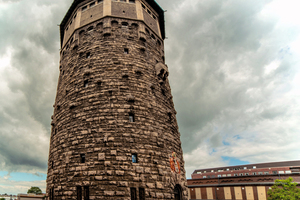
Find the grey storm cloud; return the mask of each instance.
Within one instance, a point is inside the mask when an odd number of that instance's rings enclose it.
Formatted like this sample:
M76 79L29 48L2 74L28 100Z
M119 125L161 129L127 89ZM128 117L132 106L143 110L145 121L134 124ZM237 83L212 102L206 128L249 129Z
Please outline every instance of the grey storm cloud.
M300 94L294 94L292 79L297 75L299 60L290 50L289 45L299 34L299 30L288 27L283 28L279 26L279 19L263 15L262 11L273 0L221 0L156 0L166 12L166 29L165 52L170 74L170 79L185 158L188 177L195 168L228 164L222 157L231 157L250 162L260 162L293 159L300 153L295 150L299 143L298 128L300 104L296 98ZM0 8L0 57L11 56L10 66L0 70L0 165L2 170L13 171L26 171L35 170L41 172L46 172L51 118L58 76L59 56L59 24L73 0L22 0L18 1L0 0L0 5L4 3L6 8ZM266 66L278 63L275 69L266 70Z

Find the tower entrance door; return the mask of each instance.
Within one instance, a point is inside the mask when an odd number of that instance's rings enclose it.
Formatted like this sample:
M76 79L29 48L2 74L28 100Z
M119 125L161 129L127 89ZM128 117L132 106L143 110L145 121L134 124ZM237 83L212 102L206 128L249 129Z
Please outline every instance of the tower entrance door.
M174 189L175 200L182 200L181 188L180 185L176 185Z

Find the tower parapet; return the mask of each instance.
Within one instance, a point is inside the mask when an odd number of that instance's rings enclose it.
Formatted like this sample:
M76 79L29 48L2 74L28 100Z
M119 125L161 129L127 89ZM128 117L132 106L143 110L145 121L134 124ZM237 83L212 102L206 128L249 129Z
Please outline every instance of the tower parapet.
M168 78L169 72L164 60L164 18L162 9L158 6L154 0L100 0L96 1L86 0L75 0L61 23L61 49L60 72L54 108L50 144L47 184L47 194L50 200L59 199L134 199L187 199L187 192L183 156L177 122Z

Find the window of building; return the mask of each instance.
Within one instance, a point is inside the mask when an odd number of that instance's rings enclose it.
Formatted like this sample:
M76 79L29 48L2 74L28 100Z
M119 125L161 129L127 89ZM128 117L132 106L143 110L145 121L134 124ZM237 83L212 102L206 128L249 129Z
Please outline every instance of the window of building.
M88 87L88 80L85 80L84 82L84 86L85 88Z
M203 178L206 178L206 176L203 176Z
M257 173L255 172L253 172L252 175L257 175Z
M89 200L89 186L84 186L84 200Z
M263 175L263 172L258 172L258 175Z
M129 122L135 122L135 117L133 113L129 113Z
M98 3L102 3L104 1L102 0L98 0Z
M87 10L87 6L83 6L85 7L82 7L82 11L83 11Z
M142 3L142 8L146 9L145 5L143 4Z
M122 24L122 28L128 28L128 24L129 23L125 22L120 23Z
M224 171L220 169L219 171L218 169L218 172L222 172Z
M86 160L85 155L86 154L81 154L80 153L81 163L85 163L85 158Z
M253 169L256 169L256 166L253 166Z
M70 22L70 26L72 23L72 19Z
M270 173L268 172L264 172L264 174L268 175Z
M90 8L95 6L96 5L95 2L93 2L90 4Z
M151 33L151 38L154 40L156 40L155 36L152 34Z
M131 200L137 200L136 189L137 188L130 188Z
M210 175L208 175L207 178L210 178Z
M229 171L229 168L227 168L226 171Z
M156 16L152 15L152 17L156 20L157 19Z
M124 54L129 54L129 49L128 48L124 48Z
M135 0L129 0L129 3L135 3Z
M201 174L203 172L197 172L197 174Z
M54 200L54 188L52 188L54 187L50 188L50 200Z
M243 173L238 174L241 176L243 176Z
M287 174L291 174L291 170L288 170L284 172Z
M221 175L218 175L218 177L221 177Z
M82 29L79 33L79 35L81 35L86 31L83 30Z
M214 172L214 170L211 170L211 172Z
M126 0L120 0L120 2L126 2Z
M223 174L222 177L226 177L226 174Z
M244 169L247 169L247 167L244 167Z
M232 174L227 174L227 177L230 177L231 175Z
M86 58L90 58L91 56L90 52L86 53Z
M272 171L272 174L277 174L277 171Z
M250 173L245 173L245 176L248 176L249 174Z
M148 9L147 8L147 12L151 15L151 11Z
M143 188L139 188L139 200L145 200L145 189Z
M213 178L215 178L215 175L210 176Z
M92 26L91 26L87 29L87 31L91 31L95 28Z
M205 173L206 173L206 171L202 172Z
M279 174L284 174L284 171L278 171Z
M238 176L238 174L234 174L234 176Z
M138 162L137 158L138 160L137 155L138 154L132 154L132 163L137 163Z
M81 186L77 186L76 188L77 194L77 200L82 200L82 190Z

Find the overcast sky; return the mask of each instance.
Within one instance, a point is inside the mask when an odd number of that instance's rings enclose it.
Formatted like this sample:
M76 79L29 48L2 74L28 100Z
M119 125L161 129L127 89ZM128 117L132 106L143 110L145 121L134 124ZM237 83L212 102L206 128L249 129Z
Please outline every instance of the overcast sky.
M156 0L166 12L166 39L165 44L166 60L170 73L170 81L177 113L188 178L195 169L239 164L291 160L299 159L300 133L300 70L299 66L300 56L300 38L299 3L294 0ZM59 58L59 31L58 26L73 0L0 0L0 193L26 193L30 186L39 186L45 193L45 181L46 177L50 130L50 118L52 114L58 76Z

